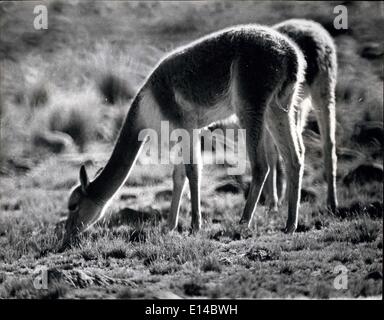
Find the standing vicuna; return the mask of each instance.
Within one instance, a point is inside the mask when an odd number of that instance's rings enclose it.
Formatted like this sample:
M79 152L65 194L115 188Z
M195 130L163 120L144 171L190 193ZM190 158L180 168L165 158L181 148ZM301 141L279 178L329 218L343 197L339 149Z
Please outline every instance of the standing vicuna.
M162 60L147 79L135 97L126 118L111 156L104 168L93 181L89 181L83 165L80 170L80 184L73 189L68 202L69 215L66 225L65 242L100 219L113 196L126 181L143 145L143 139L139 139L139 133L148 128L159 130L161 121L168 121L171 129L181 128L190 132L189 163L175 166L173 177L174 183L174 194L172 202L169 223L171 230L176 226L180 197L187 177L191 193L192 213L192 229L196 231L201 228L200 193L201 152L199 139L192 139L192 131L228 117L235 113L238 118L240 126L246 130L246 145L252 172L252 182L240 223L249 226L269 170L258 170L256 163L257 153L261 138L263 127L267 126L284 160L287 173L289 198L286 232L293 233L297 226L301 183L303 171L303 144L301 135L296 126L296 108L300 102L299 91L304 81L306 63L302 53L291 39L271 28L254 25L243 25L229 28L209 35L176 50Z
M301 103L297 106L296 121L296 127L300 136L305 125L307 116L311 106L314 109L319 127L323 146L323 152L325 175L328 186L327 202L330 210L333 212L337 209L336 180L337 161L335 139L335 127L336 123L335 112L335 92L337 73L337 64L336 49L331 36L321 25L313 21L300 19L291 19L278 24L272 27L287 36L296 43L303 53L307 64L305 75L305 82L300 92ZM264 188L264 193L267 203L272 210L277 210L279 200L284 194L284 178L282 174L278 174L281 164L277 149L270 134L266 130L263 135L263 150L257 160L257 167L262 168L270 167L270 173L267 178ZM261 155L267 153L267 158Z

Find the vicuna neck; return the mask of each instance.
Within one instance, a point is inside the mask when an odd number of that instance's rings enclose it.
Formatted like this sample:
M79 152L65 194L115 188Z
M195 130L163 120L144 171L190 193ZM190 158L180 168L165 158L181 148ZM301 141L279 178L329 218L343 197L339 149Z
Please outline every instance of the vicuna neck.
M144 141L138 141L139 133L142 129L139 123L138 115L139 111L139 96L136 96L127 115L111 156L104 168L96 178L90 183L88 191L89 195L97 201L105 204L119 189L124 183L128 177L131 170L136 160Z

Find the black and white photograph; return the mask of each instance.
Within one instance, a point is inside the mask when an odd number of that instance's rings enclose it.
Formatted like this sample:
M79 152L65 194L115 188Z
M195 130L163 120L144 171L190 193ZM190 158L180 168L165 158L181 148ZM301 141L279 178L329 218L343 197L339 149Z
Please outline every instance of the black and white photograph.
M0 1L0 300L146 300L138 312L148 319L156 315L171 318L243 314L237 300L382 300L383 278L383 122L384 1L105 1ZM181 308L176 301L206 301ZM160 300L170 301L166 307Z

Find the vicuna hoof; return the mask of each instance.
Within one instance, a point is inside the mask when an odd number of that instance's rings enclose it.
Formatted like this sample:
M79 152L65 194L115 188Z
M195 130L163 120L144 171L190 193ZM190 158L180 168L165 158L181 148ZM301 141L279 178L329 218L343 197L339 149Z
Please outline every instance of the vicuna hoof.
M297 228L297 226L295 225L289 225L288 227L288 224L284 230L284 233L289 234L294 234Z

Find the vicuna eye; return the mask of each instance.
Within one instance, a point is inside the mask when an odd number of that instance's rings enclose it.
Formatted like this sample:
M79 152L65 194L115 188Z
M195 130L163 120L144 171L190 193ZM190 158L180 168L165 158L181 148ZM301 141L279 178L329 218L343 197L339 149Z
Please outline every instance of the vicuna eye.
M69 204L68 207L69 211L73 211L77 210L78 206L79 205L75 203L73 204Z

